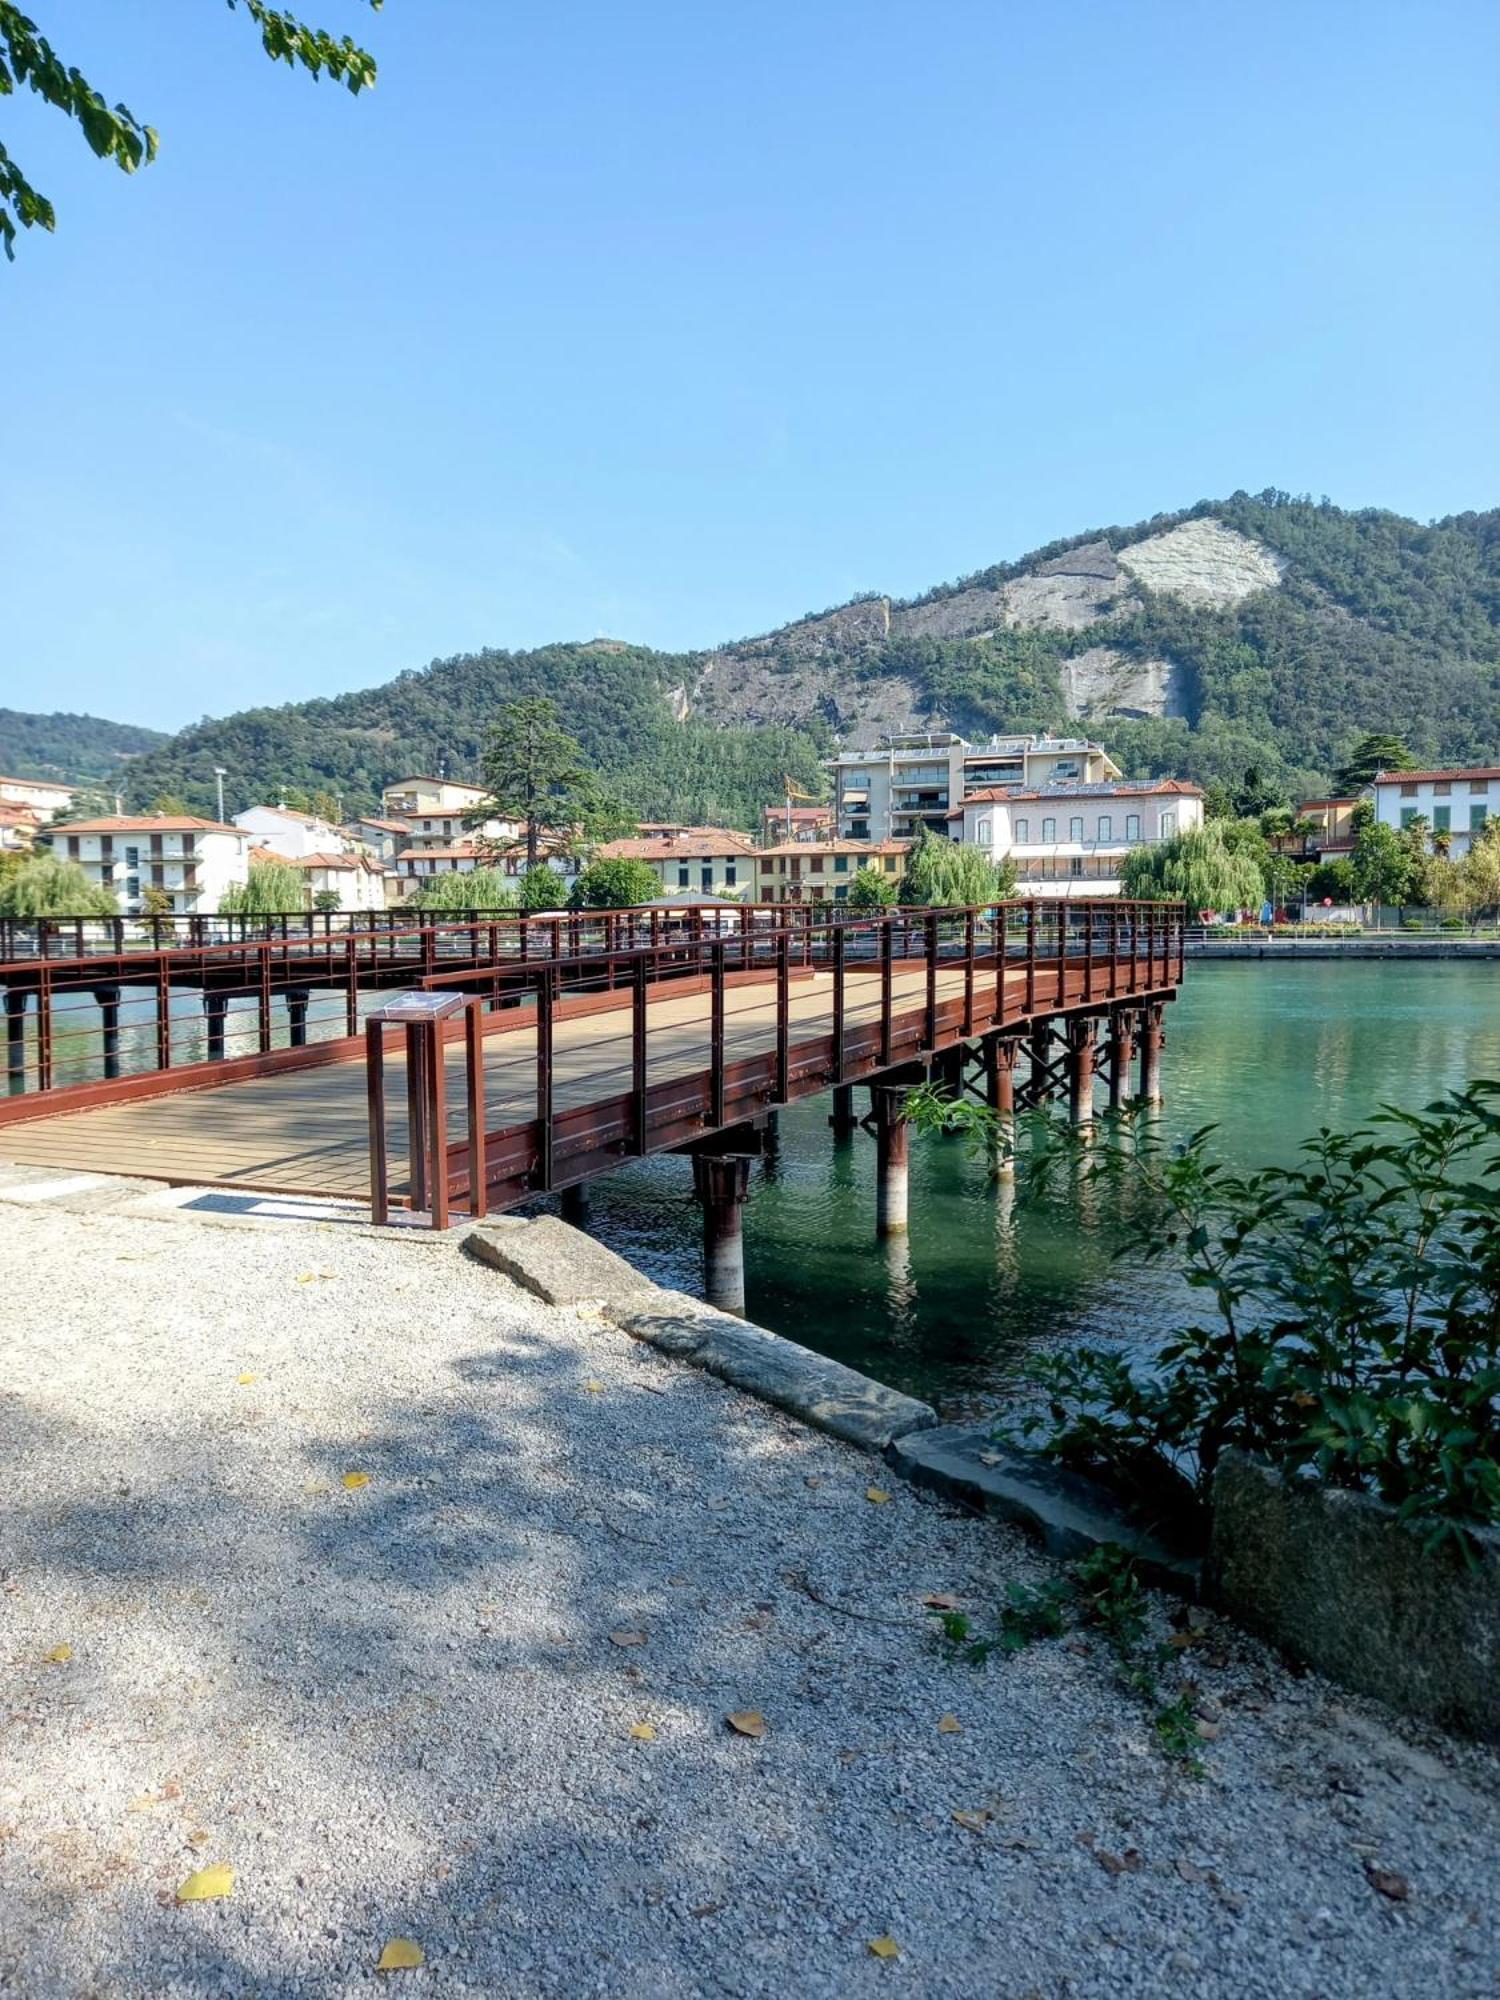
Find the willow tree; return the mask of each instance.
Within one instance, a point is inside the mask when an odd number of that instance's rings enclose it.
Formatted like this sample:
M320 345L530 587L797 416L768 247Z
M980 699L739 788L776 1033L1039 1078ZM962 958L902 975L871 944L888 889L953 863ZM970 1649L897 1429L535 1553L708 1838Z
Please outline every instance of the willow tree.
M246 883L230 885L220 897L219 913L252 916L271 916L302 913L306 909L305 880L301 870L287 862L265 861L251 863Z
M79 864L44 854L23 860L18 867L0 872L0 916L27 919L46 917L90 917L119 915L119 906L113 894L91 880Z
M932 907L964 908L988 905L1004 899L1015 889L1015 868L1007 861L997 865L985 849L924 832L914 848L900 891L901 902Z
M1226 837L1222 822L1209 822L1199 828L1189 829L1158 845L1131 850L1122 867L1122 894L1139 900L1183 902L1193 914L1203 911L1226 912L1259 907L1266 891L1261 868L1253 854Z
M408 899L409 906L424 911L483 911L513 908L517 901L515 884L497 868L478 868L467 872L451 870L426 878L419 889Z

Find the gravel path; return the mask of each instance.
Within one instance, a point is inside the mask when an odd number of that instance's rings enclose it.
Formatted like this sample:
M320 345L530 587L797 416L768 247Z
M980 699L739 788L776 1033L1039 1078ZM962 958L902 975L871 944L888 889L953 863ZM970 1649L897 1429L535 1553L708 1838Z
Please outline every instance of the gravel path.
M1056 1638L975 1669L938 1651L920 1597L949 1591L981 1610L1051 1570L1018 1538L892 1483L885 1505L865 1497L881 1468L578 1314L543 1309L442 1241L305 1224L220 1226L1 1201L0 1536L0 1989L31 1995L345 1995L383 1990L515 1996L1078 1996L1493 1995L1500 1987L1496 1877L1500 1762L1286 1670L1219 1626L1193 1654L1202 1712L1218 1719L1199 1783L1171 1767L1098 1644ZM236 1870L230 1898L178 1907L174 1893L191 1871L221 1861ZM382 1944L399 1935L423 1947L426 1969L376 1975ZM726 1713L763 1712L761 1740L731 1734ZM1373 1887L1371 1871L1407 1879L1404 1901ZM881 1962L868 1945L889 1934L901 1955Z

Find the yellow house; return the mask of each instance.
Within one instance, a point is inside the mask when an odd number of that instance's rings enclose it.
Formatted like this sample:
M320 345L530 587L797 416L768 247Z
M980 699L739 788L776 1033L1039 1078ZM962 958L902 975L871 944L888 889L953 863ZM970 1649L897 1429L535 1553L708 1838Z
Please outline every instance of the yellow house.
M911 842L895 839L882 841L844 840L786 843L757 851L756 901L764 903L833 903L847 900L851 883L862 868L871 868L896 884L904 877Z

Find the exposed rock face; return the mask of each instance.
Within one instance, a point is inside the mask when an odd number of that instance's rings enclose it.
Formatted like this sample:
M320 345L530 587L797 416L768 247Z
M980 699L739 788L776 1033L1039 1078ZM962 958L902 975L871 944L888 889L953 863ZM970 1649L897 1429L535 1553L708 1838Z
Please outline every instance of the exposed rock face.
M1133 718L1187 715L1185 676L1177 665L1164 659L1133 659L1107 646L1094 646L1061 664L1061 680L1068 716L1082 719Z
M1152 591L1175 596L1188 603L1219 608L1230 606L1260 590L1279 586L1286 567L1282 559L1259 543L1208 517L1187 522L1121 550L1118 562Z
M1004 586L1007 623L1020 627L1038 627L1069 631L1081 630L1127 607L1128 582L1107 543L1099 542L1070 551Z
M1007 598L1004 589L971 588L926 602L893 610L891 616L892 636L945 638L982 636L1007 622Z

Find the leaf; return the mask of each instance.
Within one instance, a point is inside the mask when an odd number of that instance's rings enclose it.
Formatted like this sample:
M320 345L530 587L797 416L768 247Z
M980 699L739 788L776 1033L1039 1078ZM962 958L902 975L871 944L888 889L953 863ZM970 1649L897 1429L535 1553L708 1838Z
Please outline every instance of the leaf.
M656 1740L657 1733L653 1725L646 1721L640 1721L632 1725L628 1733L630 1738L637 1741L650 1742Z
M994 1816L989 1809L960 1809L952 1812L952 1818L955 1823L975 1833L982 1833Z
M948 1713L941 1715L936 1725L938 1733L947 1734L962 1733L962 1725L955 1714Z
M611 1643L618 1647L626 1648L644 1646L647 1642L647 1634L643 1631L633 1628L617 1628L608 1635Z
M342 1475L341 1484L348 1490L357 1490L370 1484L370 1474L360 1470L349 1470Z
M735 1733L748 1737L758 1739L765 1735L767 1726L763 1714L756 1710L730 1712L725 1718L727 1726Z
M920 1600L924 1606L935 1611L952 1611L958 1608L960 1601L958 1597L950 1593L929 1593Z
M583 1385L586 1392L592 1394L599 1394L604 1392L606 1386L604 1382L596 1378L587 1378Z
M387 1941L380 1954L376 1969L382 1972L421 1968L425 1962L425 1955L421 1946L412 1939L397 1937Z
M208 1831L199 1829L188 1832L187 1841L190 1846L197 1848L208 1844L210 1837Z
M228 1897L232 1892L235 1880L235 1870L227 1864L214 1864L190 1875L177 1890L176 1899L179 1904Z
M1372 1888L1392 1901L1406 1901L1410 1894L1410 1885L1408 1879L1397 1871L1386 1869L1367 1863L1365 1869L1366 1877Z
M248 1386L254 1383L256 1378L253 1372L245 1371L239 1374L237 1378L238 1385L243 1386Z
M1186 1883L1199 1884L1213 1880L1212 1871L1206 1870L1189 1859L1179 1857L1174 1864L1177 1874Z
M901 1956L901 1948L895 1939L888 1934L884 1934L870 1941L867 1947L869 1954L883 1960L893 1960Z
M300 1285L310 1284L316 1280L317 1273L309 1271L297 1275L295 1282Z
M887 1490L877 1486L872 1485L867 1487L865 1496L868 1502L875 1505L883 1505L888 1503L891 1496Z
M72 1659L72 1649L69 1643L60 1643L52 1648L45 1656L46 1664L64 1664Z

